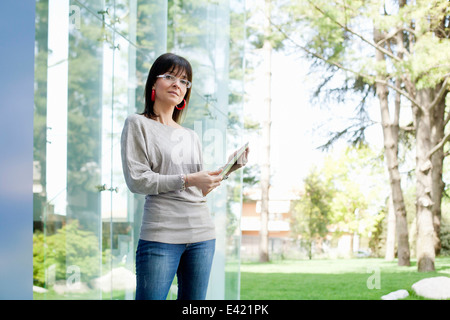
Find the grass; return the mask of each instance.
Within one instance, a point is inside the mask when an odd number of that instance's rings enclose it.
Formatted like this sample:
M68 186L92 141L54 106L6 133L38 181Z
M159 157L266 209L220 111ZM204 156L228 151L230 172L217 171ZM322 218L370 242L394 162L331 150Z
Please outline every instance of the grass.
M428 277L445 276L450 277L450 257L436 258L436 272L421 273L417 272L416 262L412 260L411 267L398 267L396 261L390 262L380 259L316 260L285 261L266 263L241 263L241 290L240 295L243 300L372 300L379 300L384 295L397 290L404 289L409 292L409 300L423 299L414 293L411 287L415 282ZM378 285L371 289L376 283L372 280L379 280Z

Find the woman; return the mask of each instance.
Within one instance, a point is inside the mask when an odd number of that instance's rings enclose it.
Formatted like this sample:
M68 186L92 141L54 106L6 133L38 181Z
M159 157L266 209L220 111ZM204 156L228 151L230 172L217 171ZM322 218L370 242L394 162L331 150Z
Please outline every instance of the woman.
M181 126L179 122L189 103L192 81L192 69L190 63L184 58L174 54L166 53L157 58L150 70L145 89L145 109L143 113L130 115L125 122L121 138L123 171L127 185L132 192L146 195L140 235L136 255L136 274L137 278L136 299L165 299L176 274L178 282L178 299L199 300L205 299L215 247L215 228L208 210L205 196L220 184L222 179L219 175L221 169L210 171L203 171L201 146L199 138L193 130ZM246 162L247 152L242 157L232 171L242 166Z

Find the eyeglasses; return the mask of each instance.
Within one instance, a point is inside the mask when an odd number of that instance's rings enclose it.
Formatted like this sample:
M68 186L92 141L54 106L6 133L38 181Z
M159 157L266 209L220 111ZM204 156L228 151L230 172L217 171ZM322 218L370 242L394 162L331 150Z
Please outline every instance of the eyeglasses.
M157 78L162 78L172 83L172 84L177 82L178 81L179 81L181 85L185 87L187 89L191 87L191 82L185 79L181 79L169 74L165 74L163 75L158 75Z

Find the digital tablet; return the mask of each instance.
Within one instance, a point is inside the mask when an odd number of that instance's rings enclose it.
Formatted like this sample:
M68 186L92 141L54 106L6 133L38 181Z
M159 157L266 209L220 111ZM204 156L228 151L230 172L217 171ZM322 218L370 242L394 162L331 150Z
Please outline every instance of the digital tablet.
M249 142L248 142L240 148L237 152L235 156L226 164L222 171L219 175L223 178L229 171L239 158L244 152L248 146L249 144Z

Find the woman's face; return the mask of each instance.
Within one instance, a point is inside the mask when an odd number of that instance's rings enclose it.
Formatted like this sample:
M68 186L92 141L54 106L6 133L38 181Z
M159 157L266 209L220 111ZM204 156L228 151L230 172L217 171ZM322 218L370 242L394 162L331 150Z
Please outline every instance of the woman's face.
M159 100L159 101L172 106L178 105L182 102L187 90L186 86L181 83L179 79L186 79L187 81L187 76L185 72L179 72L176 68L175 70L166 72L162 75L170 75L176 78L170 79L165 77L161 77L157 78L153 88L156 91L155 102Z

